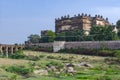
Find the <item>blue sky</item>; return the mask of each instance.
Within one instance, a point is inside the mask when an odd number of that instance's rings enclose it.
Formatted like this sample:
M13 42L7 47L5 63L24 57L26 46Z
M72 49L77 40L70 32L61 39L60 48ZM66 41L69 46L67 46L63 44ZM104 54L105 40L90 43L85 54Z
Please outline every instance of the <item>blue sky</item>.
M87 13L92 15L93 17L96 13L97 14L103 15L106 19L107 16L109 19L110 23L115 23L119 18L120 20L120 0L0 0L0 43L5 44L24 43L24 42L30 34L40 34L40 31L49 29L54 31L55 23L55 18L57 18L65 15L70 14L70 16L74 16L75 14L82 13Z

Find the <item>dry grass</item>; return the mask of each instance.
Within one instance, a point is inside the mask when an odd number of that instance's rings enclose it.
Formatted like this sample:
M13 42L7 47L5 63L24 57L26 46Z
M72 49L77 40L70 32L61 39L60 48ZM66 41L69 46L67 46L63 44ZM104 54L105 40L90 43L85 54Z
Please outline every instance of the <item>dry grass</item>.
M74 54L60 53L49 53L43 52L29 51L24 51L25 56L26 55L30 55L39 56L39 55L50 56L59 57L60 56L66 58L74 57L72 58L74 58L73 61L83 60L82 59L84 60L85 59L89 61L102 61L106 58L108 57L93 56L85 55Z
M27 61L29 60L22 60L12 59L4 58L0 58L0 66L15 65L21 65L29 62Z

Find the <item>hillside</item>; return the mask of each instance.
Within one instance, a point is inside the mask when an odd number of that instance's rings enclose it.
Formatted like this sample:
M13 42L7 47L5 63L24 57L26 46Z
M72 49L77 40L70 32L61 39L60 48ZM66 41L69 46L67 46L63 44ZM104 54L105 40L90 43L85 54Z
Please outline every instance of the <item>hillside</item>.
M54 80L119 80L120 78L120 65L116 58L112 57L105 57L93 56L79 55L75 54L59 53L50 53L42 52L28 51L24 51L24 53L25 57L22 59L14 59L4 58L0 58L0 80L51 80L49 79ZM19 72L18 70L19 68ZM13 70L15 71L12 71Z

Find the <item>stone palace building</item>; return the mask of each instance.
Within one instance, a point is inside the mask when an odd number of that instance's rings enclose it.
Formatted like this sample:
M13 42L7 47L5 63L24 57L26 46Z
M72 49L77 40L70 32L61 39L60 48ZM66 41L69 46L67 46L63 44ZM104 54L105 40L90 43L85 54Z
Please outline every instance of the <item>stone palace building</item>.
M90 28L95 25L106 26L110 25L107 17L106 19L104 18L102 17L104 16L96 15L93 17L91 15L83 14L83 12L80 16L80 14L76 15L73 16L75 17L71 17L68 15L63 17L63 16L60 18L55 19L55 32L57 33L70 30L79 29L86 31L85 32L85 34L89 34Z

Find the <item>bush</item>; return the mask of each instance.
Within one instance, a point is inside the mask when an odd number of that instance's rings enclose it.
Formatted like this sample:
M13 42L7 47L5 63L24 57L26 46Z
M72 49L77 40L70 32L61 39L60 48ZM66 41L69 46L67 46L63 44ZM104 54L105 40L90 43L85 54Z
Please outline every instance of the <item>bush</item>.
M40 57L38 56L28 55L30 56L26 56L25 59L30 60L36 61L40 60Z
M112 56L113 57L115 53L114 51L106 49L106 50L101 49L103 50L99 49L88 49L80 48L74 49L70 48L72 49L63 49L58 52L63 52L72 53L79 54L90 55L103 56Z
M21 59L25 58L25 55L24 55L22 50L19 50L17 51L13 54L10 55L9 58L16 59Z
M46 64L46 66L50 67L51 66L55 66L59 68L63 67L63 64L59 62L55 61L52 61Z
M118 58L120 61L120 50L116 50L114 56Z
M26 68L23 66L11 66L6 68L5 69L5 70L12 73L16 73L23 76L28 74L33 71L32 70L31 68Z

